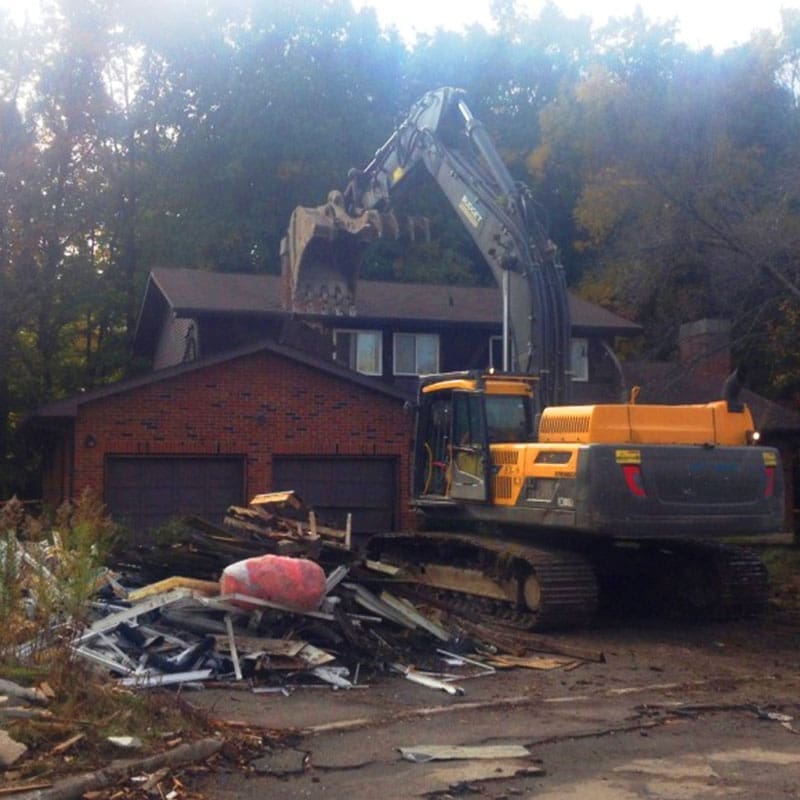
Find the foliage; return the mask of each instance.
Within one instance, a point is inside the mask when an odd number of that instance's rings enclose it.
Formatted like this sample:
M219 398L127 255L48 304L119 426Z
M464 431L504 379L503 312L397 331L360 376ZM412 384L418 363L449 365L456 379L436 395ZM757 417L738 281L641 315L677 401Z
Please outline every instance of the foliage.
M593 34L586 18L571 19L549 2L534 17L509 0L493 2L496 28L430 34L410 48L393 31L382 30L372 9L355 10L349 0L294 3L283 0L220 0L120 3L109 0L53 0L40 23L19 28L0 16L0 498L26 487L32 462L19 428L26 413L46 402L133 374L131 345L146 277L154 266L190 266L214 270L276 272L281 238L293 207L322 203L330 189L344 187L350 166L363 167L422 92L444 85L461 86L515 177L531 184L574 289L643 324L650 352L663 352L680 322L707 315L732 318L739 358L753 367L754 389L791 398L800 364L786 298L800 299L797 253L800 236L799 125L800 13L787 9L780 34L761 34L724 54L691 50L677 41L673 25L652 23L639 11ZM439 192L421 182L401 202L409 213L425 213L432 218L433 241L403 248L384 242L369 255L368 274L389 279L482 283L490 279L479 255Z
M23 504L14 498L0 509L0 617L5 621L0 636L0 657L13 661L18 647L28 641L37 639L46 644L51 665L66 665L72 660L67 644L60 645L52 638L56 629L63 625L67 632L74 632L85 623L89 609L88 601L95 592L101 569L114 538L115 528L101 504L88 490L74 503L65 503L56 511L52 520L26 513Z
M776 44L763 39L715 58L708 52L694 53L674 41L668 28L650 25L640 16L610 26L603 34L604 45L582 78L543 114L543 141L532 165L544 171L568 161L581 177L574 211L580 234L575 247L583 257L583 286L588 296L606 295L615 309L628 311L645 326L651 352L658 353L679 323L706 316L732 319L742 362L757 364L764 355L763 340L767 321L781 315L778 300L788 293L800 296L795 258L800 207L794 178L797 144L792 132L795 100L776 79L783 61Z

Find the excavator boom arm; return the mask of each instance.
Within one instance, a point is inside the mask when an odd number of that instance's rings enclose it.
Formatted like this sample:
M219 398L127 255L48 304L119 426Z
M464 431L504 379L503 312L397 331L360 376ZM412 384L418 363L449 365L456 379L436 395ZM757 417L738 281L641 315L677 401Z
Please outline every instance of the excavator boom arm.
M377 238L400 235L404 230L415 236L419 225L397 220L392 211L393 195L404 179L421 165L427 168L480 250L504 294L512 371L529 373L538 378L537 408L569 402L570 321L564 272L553 245L530 207L528 190L513 180L481 123L472 116L461 91L446 87L424 95L363 170L351 170L345 191L330 193L327 205L312 209L296 208L282 251L290 274L293 303L298 310L354 313L359 264L366 246Z

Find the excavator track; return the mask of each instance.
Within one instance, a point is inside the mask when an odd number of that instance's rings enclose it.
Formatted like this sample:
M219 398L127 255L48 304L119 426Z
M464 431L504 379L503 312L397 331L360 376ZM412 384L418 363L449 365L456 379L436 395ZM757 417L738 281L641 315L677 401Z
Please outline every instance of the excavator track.
M757 617L766 610L769 596L769 582L766 567L756 552L746 548L712 543L679 542L666 544L654 562L654 569L658 569L661 575L661 585L665 580L672 585L663 588L663 594L666 610L680 616L703 620L725 620Z
M485 620L524 630L584 627L592 621L598 605L598 585L591 563L579 553L531 546L517 541L504 541L473 535L443 533L405 534L380 534L369 541L369 557L400 567L400 577L446 599L453 607L462 607Z
M768 573L758 554L749 549L721 544L679 540L652 542L625 552L622 560L612 547L587 553L530 545L518 540L500 540L477 535L429 532L378 535L369 541L368 557L396 566L400 571L396 579L412 583L416 592L480 620L511 629L532 631L586 627L593 621L601 604L604 615L617 616L624 606L636 614L696 621L716 621L757 617L766 610L769 593Z

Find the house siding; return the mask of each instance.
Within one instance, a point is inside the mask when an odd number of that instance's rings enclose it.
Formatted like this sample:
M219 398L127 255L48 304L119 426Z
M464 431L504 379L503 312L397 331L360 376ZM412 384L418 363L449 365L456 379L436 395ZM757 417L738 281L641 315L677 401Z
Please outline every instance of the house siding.
M263 491L285 488L272 485L272 461L275 456L329 455L394 457L398 462L398 504L401 528L413 526L408 493L412 424L400 401L266 351L191 371L81 405L75 422L72 494L76 496L88 487L103 492L106 455L229 455L246 457L245 491L248 497Z
M196 324L194 319L176 317L169 311L165 313L153 361L153 369L156 370L182 363L185 359L187 351L187 337L196 336Z

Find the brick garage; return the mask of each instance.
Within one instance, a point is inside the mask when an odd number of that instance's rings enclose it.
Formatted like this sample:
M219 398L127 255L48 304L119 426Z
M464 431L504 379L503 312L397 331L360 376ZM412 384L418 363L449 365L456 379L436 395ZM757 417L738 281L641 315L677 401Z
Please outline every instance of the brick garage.
M180 465L220 467L234 477L241 464L240 497L232 497L225 503L240 503L265 490L296 487L274 486L274 464L294 465L329 466L332 476L361 467L362 474L379 473L395 485L382 488L392 504L391 527L407 527L413 524L408 496L412 423L404 408L405 394L337 366L267 341L217 357L157 372L40 409L32 423L45 433L44 501L52 506L89 488L100 491L106 501L119 502L125 491L108 480L123 481L122 474L147 484L145 472L160 463L168 469L149 473L157 483L180 483ZM197 487L199 504L207 492L200 483ZM137 490L159 490L145 485Z

